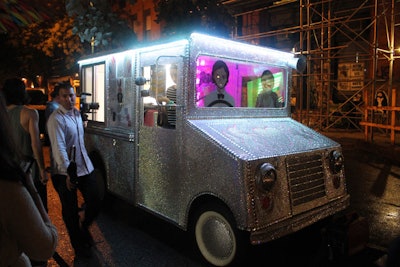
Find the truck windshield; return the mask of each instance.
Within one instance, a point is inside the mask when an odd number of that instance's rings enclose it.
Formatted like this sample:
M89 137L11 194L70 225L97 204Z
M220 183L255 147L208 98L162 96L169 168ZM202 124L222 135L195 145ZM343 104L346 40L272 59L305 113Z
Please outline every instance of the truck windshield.
M208 107L242 107L265 108L282 108L286 106L287 99L287 91L286 93L287 84L286 69L259 63L238 61L230 59L224 59L203 55L197 57L196 86L196 98L197 106L201 108Z

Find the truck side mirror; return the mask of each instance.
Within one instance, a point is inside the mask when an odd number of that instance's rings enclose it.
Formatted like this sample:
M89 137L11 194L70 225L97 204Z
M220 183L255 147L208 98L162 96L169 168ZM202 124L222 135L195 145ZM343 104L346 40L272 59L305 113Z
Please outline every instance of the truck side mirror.
M299 55L297 56L292 58L288 60L288 65L293 68L297 70L297 72L302 73L303 73L306 67L307 61L306 57L303 55Z
M298 59L296 66L296 70L300 73L303 73L306 68L307 60L305 56L304 55L300 55L299 54Z

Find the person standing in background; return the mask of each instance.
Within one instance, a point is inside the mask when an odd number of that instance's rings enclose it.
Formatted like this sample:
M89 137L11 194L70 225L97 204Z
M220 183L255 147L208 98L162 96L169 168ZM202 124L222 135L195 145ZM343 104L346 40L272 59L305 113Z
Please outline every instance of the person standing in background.
M48 119L52 113L54 111L59 107L58 98L59 89L60 85L58 83L54 88L52 92L50 94L51 100L46 103L45 114L45 119L46 125L48 120ZM46 135L45 140L46 145L49 145L50 143L47 131L47 127L46 129Z
M49 170L48 170L51 176L52 181L54 181L55 167L55 165L53 155L51 149L51 145L48 133L47 126L47 122L50 116L54 111L58 109L59 105L59 90L60 86L58 83L54 88L54 90L50 93L51 99L51 100L46 103L45 113L46 131L46 135L45 139L48 146L50 146L49 152L50 160L50 166ZM53 187L55 187L54 184L53 182Z
M58 109L59 105L58 98L59 100L59 92L60 84L56 84L53 91L50 94L51 100L46 103L45 115L46 121L46 123L48 119L53 112L54 111L57 109Z
M45 262L53 256L58 242L58 236L56 227L52 224L38 194L29 171L25 173L21 166L22 157L14 140L9 138L13 133L12 124L8 116L4 100L3 94L0 92L0 123L2 126L0 130L0 240L0 266L11 266L26 267L31 266L30 259L40 262Z
M12 78L6 80L2 89L5 99L12 126L14 139L23 157L29 161L30 158L34 158L35 162L32 168L32 174L34 183L46 210L47 210L47 190L46 185L48 181L48 177L45 170L44 157L40 138L39 125L39 115L37 110L27 107L26 105L29 101L24 82L18 78Z
M100 211L101 203L94 167L88 155L84 142L84 130L82 118L80 112L75 108L76 96L73 87L69 84L64 83L60 84L58 100L60 105L58 109L51 114L47 122L47 129L50 140L50 145L54 161L54 173L52 176L52 182L59 196L62 207L62 216L69 234L70 240L75 252L75 260L84 260L92 257L92 252L91 248L94 242L90 233L89 228ZM84 214L81 219L78 214L80 210L78 206L77 188L81 193L85 203ZM71 172L71 166L74 166L74 172Z

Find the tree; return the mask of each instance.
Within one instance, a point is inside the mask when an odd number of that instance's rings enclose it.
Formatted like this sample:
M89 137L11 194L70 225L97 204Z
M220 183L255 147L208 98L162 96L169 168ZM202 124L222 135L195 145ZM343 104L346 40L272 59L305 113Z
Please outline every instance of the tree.
M137 38L124 21L118 19L116 14L112 13L107 0L69 0L65 1L49 0L33 0L29 3L39 7L41 11L46 10L45 20L23 26L7 33L0 34L0 62L7 67L0 70L0 79L11 76L22 76L34 81L37 74L46 77L71 75L78 72L77 61L81 56L92 52L91 40L98 50L103 50L122 47L124 43L130 44Z
M6 78L18 76L23 72L24 65L20 63L19 55L19 51L10 43L10 39L9 34L0 34L0 63L3 67L0 70L0 81L4 81Z
M22 32L24 37L22 44L26 47L30 47L37 50L38 52L42 54L43 60L46 56L51 62L51 68L55 69L59 72L61 71L67 73L76 72L77 70L76 60L84 54L85 52L84 48L80 42L78 36L74 35L72 31L73 23L73 19L64 14L64 16L46 25L31 25L28 27L24 28ZM56 73L59 75L65 73Z
M95 46L99 50L105 50L123 47L125 43L131 43L133 39L136 42L136 36L132 30L128 27L126 22L118 18L117 14L110 12L111 8L107 0L94 0L90 1L68 0L66 3L66 7L68 15L74 18L74 22L73 33L79 36L81 42L90 45L93 54Z
M165 24L163 28L163 34L167 35L187 34L194 31L211 33L223 37L228 37L232 32L235 25L235 19L221 3L216 0L188 0L184 1L178 0L161 0L155 5L155 10L157 14L156 22Z
M14 75L28 78L34 81L37 74L45 77L45 78L56 75L63 75L77 72L77 67L76 60L84 53L84 49L77 36L72 34L73 20L66 15L65 4L54 0L50 0L46 2L41 2L42 9L47 8L49 14L45 20L20 27L17 31L10 32L6 34L8 40L3 45L9 47L11 51L15 51L13 69ZM4 72L3 76L10 75Z

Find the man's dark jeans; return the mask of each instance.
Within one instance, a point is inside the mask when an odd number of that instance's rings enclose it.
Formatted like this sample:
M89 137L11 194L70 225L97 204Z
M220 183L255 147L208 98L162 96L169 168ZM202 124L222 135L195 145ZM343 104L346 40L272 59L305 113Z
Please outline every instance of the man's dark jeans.
M75 251L75 253L82 248L82 245L88 245L87 234L85 232L92 223L100 211L101 205L101 201L99 196L99 192L95 174L94 172L87 175L78 177L78 183L77 188L81 193L84 200L85 208L85 212L84 221L80 222L79 214L78 213L80 209L78 205L78 198L76 189L69 191L66 185L66 175L53 175L52 180L54 187L58 194L62 205L62 216L70 237L71 243Z

